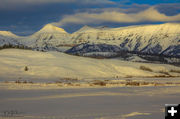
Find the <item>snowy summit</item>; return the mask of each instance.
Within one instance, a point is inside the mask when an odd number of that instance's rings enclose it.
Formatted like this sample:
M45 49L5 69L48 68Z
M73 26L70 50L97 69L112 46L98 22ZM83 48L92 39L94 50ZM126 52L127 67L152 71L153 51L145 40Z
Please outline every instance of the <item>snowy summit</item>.
M36 34L39 33L67 33L64 29L57 27L51 24L48 24L44 26L40 31L36 32Z

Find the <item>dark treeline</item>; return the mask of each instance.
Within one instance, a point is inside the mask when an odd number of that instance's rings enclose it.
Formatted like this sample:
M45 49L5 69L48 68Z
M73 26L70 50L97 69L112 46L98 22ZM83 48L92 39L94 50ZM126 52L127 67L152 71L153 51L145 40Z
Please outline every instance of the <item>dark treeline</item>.
M16 45L8 44L4 44L6 45L0 46L0 50L5 49L13 48L18 49L24 49L31 50L32 48L22 45Z

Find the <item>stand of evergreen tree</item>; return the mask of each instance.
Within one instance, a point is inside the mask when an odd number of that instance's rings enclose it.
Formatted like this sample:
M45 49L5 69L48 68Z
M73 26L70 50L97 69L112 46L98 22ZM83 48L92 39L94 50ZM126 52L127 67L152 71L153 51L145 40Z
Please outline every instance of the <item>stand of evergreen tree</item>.
M0 46L0 50L5 49L13 48L18 49L24 49L31 50L32 48L26 46L20 45L14 45L10 44L6 44L2 46Z

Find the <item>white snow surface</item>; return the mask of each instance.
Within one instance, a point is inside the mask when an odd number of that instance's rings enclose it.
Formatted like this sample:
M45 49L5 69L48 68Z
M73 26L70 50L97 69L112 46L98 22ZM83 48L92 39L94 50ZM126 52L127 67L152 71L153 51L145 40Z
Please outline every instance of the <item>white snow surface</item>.
M180 71L180 67L177 67L169 65L162 64L142 63L132 62L126 61L122 61L118 59L97 59L81 57L68 55L63 53L55 52L40 52L27 50L7 49L5 50L1 50L0 53L0 75L1 77L12 78L24 77L35 78L40 78L49 79L65 77L74 78L84 79L85 78L113 78L117 76L120 77L125 77L129 76L136 77L150 77L164 75L163 73L158 73L161 72L168 72L170 75L175 76L180 76L180 73L174 73L169 71L171 70L175 70ZM144 66L149 68L153 70L152 72L140 69L140 66ZM26 65L30 69L27 71L23 71Z
M163 119L165 114L164 109L164 104L169 104L173 103L178 104L180 96L180 87L178 86L176 87L130 87L110 88L106 88L72 89L58 89L54 90L50 89L40 90L36 89L36 90L31 89L27 90L10 90L6 88L5 89L0 87L1 100L0 101L0 114L3 115L5 111L9 111L14 110L19 113L12 117L5 117L1 116L0 119L12 119L10 118L17 119Z

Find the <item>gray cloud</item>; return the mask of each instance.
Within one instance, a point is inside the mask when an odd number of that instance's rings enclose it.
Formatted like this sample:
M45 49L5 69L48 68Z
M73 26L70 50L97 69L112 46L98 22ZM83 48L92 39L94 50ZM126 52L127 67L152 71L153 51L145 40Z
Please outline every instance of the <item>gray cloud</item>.
M159 4L155 6L156 10L157 8L159 12L164 13L167 15L172 15L170 16L180 13L180 3L173 3L171 4Z
M63 26L69 24L88 24L95 23L99 24L104 22L121 23L130 23L147 22L167 22L180 21L180 14L178 14L174 16L168 16L162 13L161 13L153 7L151 7L143 11L136 13L126 13L114 11L107 11L100 13L86 13L88 12L82 13L78 13L71 15L67 15L63 17L64 18L59 21L60 22L52 23L59 26Z
M39 5L47 4L56 3L71 3L69 4L73 3L86 4L114 4L114 2L107 0L0 0L0 9L11 9L18 8L16 9L24 8L28 6Z
M110 12L114 12L112 11L127 13L136 13L144 10L152 6L148 5L146 5L144 4L140 5L136 4L131 4L133 5L120 5L113 7L98 8L95 8L91 9L93 8L82 9L78 9L74 12L79 13L85 12L90 13L95 13Z

